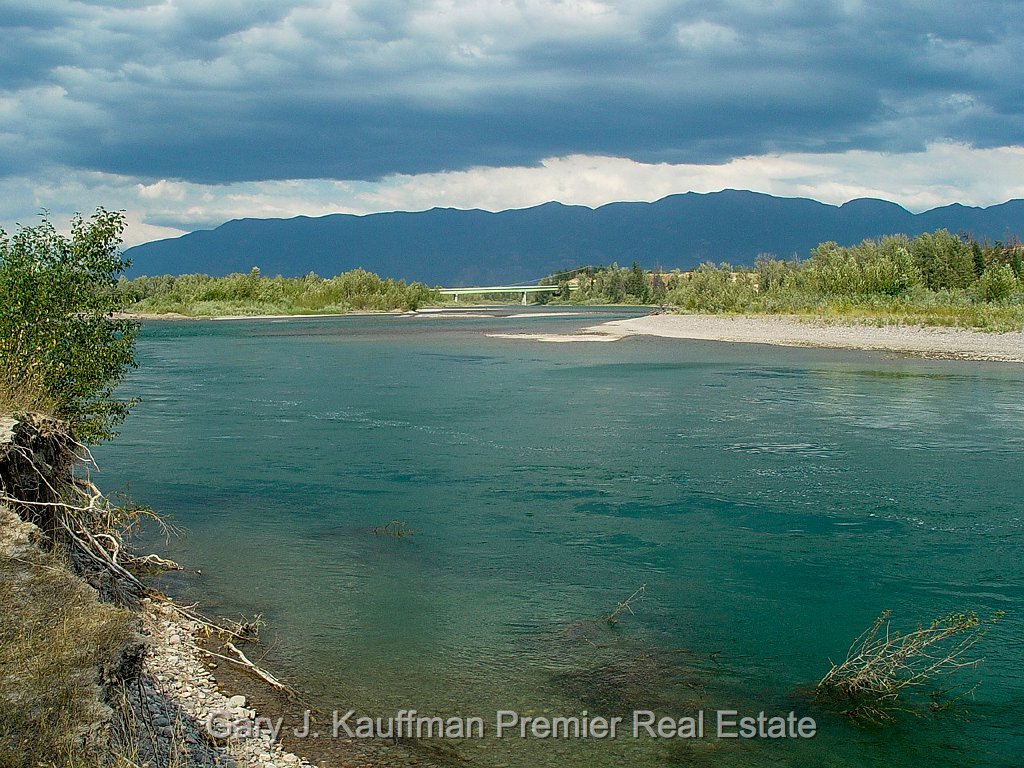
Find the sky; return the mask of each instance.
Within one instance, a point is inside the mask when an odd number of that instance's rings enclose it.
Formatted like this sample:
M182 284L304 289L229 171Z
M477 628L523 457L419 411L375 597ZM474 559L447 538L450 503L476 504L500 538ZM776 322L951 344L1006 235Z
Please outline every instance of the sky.
M634 0L614 3L595 0L216 0L95 0L0 0L0 228L35 223L44 208L56 222L100 206L128 212L127 245L218 225L230 219L453 207L499 210L555 201L592 207L616 200L656 200L668 194L738 188L838 203L859 197L883 197L918 211L954 202L985 206L1024 196L1024 4L1016 0L820 0Z

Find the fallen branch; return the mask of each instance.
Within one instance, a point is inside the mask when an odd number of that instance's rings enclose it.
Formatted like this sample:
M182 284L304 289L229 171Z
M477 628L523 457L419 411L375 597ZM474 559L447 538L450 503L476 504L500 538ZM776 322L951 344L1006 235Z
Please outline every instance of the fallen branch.
M207 655L242 667L275 689L293 698L299 695L295 689L282 682L271 674L252 662L246 655L231 642L226 642L223 647L236 655L233 657L227 656L196 645L199 651Z
M623 601L617 603L615 609L604 618L606 622L613 625L618 623L620 615L625 611L633 615L632 604L637 601L642 600L645 594L646 588L646 584L644 584L631 595Z
M906 697L910 692L928 687L938 678L981 663L982 658L969 658L968 653L985 635L990 627L1002 617L1000 611L987 620L980 620L975 612L949 614L909 632L902 633L891 628L891 611L885 611L852 644L844 661L834 665L814 689L819 698L844 706L843 713L853 718L879 723L892 720L900 712L922 714L921 709ZM955 685L943 691L933 691L930 709L934 711L948 706L949 700L943 703L943 696L962 687Z
M132 567L149 568L156 568L166 571L184 571L183 566L176 562L159 556L155 554L150 554L143 556L129 556L128 562Z

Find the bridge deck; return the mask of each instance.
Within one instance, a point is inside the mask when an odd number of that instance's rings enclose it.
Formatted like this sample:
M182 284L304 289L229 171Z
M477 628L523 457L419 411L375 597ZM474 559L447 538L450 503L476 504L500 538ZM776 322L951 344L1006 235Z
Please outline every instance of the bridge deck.
M530 285L526 286L493 286L471 287L449 288L438 288L437 290L441 293L457 295L491 293L524 293L557 292L562 289L558 286L543 286ZM570 290L575 290L577 286L570 286Z

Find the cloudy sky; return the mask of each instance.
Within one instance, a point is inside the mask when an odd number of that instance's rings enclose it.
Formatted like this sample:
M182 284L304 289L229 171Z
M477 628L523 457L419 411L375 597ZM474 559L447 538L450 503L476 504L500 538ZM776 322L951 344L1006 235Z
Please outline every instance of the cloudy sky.
M43 207L56 219L101 205L129 211L129 244L217 225L230 218L457 207L497 210L554 200L593 206L615 200L652 200L676 192L742 188L838 203L862 196L888 197L915 211L956 201L982 206L1024 196L1024 11L1017 0L822 0L630 0L339 0L170 0L146 5L145 0L3 0L0 24L0 227L33 222Z

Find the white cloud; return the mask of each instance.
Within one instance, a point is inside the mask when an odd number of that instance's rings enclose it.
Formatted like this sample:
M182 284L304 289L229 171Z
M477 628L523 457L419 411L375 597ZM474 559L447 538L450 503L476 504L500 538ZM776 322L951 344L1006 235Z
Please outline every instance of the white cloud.
M705 21L677 25L676 30L677 37L681 45L685 48L699 52L711 49L719 50L735 46L738 42L739 36L732 28L716 23Z

